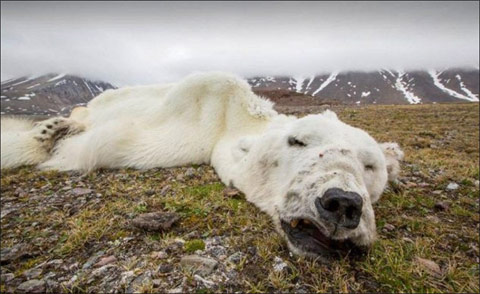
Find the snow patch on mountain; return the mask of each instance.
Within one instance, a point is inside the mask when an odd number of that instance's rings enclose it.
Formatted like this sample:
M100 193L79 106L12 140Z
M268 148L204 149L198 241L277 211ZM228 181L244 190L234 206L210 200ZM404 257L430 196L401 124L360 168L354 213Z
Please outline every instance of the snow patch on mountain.
M299 93L302 93L303 84L305 80L305 78L301 77L296 77L294 78L295 80L295 91Z
M312 93L312 96L314 96L326 87L332 82L335 80L338 74L338 71L334 71L336 72L332 72L328 78L324 81L316 91Z
M29 77L31 78L26 78L23 80L21 80L21 81L11 85L9 86L16 86L27 82L33 79L34 78Z
M403 78L406 77L405 72L404 72L400 70L399 69L395 84L396 89L402 92L410 104L416 104L421 103L421 98L418 97L408 90L408 81L406 82L403 81Z
M465 93L468 94L466 95L472 99L472 101L479 101L478 94L475 94L472 92L467 88L462 80L460 75L458 74L457 73L456 77L459 82L461 90Z
M66 74L64 73L60 74L59 74L48 80L47 82L51 82L59 79L64 77Z
M434 70L430 70L428 71L433 80L434 84L444 92L454 97L465 100L473 102L478 102L479 98L474 95L474 94L470 92L472 95L467 96L457 92L451 89L446 87L441 81L439 76L440 76L442 72L438 72ZM461 90L465 92L464 88L466 89L464 83Z
M313 77L310 77L310 79L306 87L306 89L307 91L310 87L315 78L315 76L311 76Z

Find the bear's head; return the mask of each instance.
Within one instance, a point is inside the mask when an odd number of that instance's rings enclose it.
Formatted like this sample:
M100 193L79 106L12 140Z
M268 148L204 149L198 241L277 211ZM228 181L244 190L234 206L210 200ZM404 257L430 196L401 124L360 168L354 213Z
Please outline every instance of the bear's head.
M314 257L334 255L354 249L367 247L375 240L376 228L372 204L377 201L385 188L389 179L389 170L398 175L398 161L404 156L396 143L379 144L364 131L341 122L333 112L327 111L317 115L309 115L300 119L284 116L271 123L267 130L259 136L244 139L239 143L241 150L246 154L243 158L245 181L242 190L246 191L247 199L272 216L278 230L286 240L291 251L296 254ZM391 174L390 180L395 180Z

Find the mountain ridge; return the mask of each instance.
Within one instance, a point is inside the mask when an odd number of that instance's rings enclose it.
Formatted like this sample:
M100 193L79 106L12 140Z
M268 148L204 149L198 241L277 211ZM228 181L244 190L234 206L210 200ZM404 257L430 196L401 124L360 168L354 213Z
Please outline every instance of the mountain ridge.
M355 105L374 104L415 104L461 102L478 102L479 84L479 69L448 69L443 71L427 70L406 71L398 70L381 69L376 71L337 71L325 74L313 75L309 77L294 76L259 76L246 78L255 93L267 97L279 105L298 106L330 104L351 104ZM16 78L1 82L1 115L67 115L74 107L84 105L96 96L109 89L117 89L114 85L107 82L89 79L69 74L57 74L52 73L40 76Z
M451 102L478 102L479 84L479 69L450 69L442 71L426 70L409 71L381 69L377 71L368 72L358 71L335 72L307 77L277 76L255 77L248 79L254 90L286 90L309 95L322 100L332 100L346 104L409 104Z
M96 81L68 74L57 74L51 73L45 75L29 77L21 77L1 82L1 114L30 115L44 115L48 116L57 115L64 115L69 113L71 109L77 106L85 105L96 96L109 89L115 89L116 87L109 83L101 81Z

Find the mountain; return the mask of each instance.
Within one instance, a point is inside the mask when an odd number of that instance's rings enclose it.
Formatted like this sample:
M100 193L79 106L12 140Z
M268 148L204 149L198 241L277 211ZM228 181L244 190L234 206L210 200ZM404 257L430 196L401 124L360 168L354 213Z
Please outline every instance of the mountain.
M94 97L108 89L115 89L115 86L105 82L98 81L94 81L76 76L65 74L48 74L43 76L33 77L22 77L1 82L1 114L42 115L49 115L68 114L73 107L80 105L84 105Z
M254 91L267 93L271 91L288 91L307 95L323 101L331 101L344 104L408 104L454 102L478 102L479 84L479 69L450 69L443 71L417 71L385 70L370 72L361 72L357 71L345 72L336 72L308 77L271 76L263 77L255 77L248 79Z
M442 71L414 71L388 70L384 69L370 72L349 71L345 72L336 72L308 77L273 76L259 76L247 79L255 92L272 100L279 106L307 106L327 104L406 104L460 102L479 102L479 69L450 69ZM50 74L36 77L23 77L1 82L1 114L42 115L67 115L74 106L84 105L93 98L107 89L116 89L113 85L107 82L95 81L80 77L66 74Z

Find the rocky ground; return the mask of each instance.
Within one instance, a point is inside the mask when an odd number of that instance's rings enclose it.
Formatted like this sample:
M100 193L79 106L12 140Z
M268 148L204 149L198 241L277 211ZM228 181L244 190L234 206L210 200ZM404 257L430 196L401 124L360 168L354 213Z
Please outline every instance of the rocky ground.
M324 263L291 255L267 216L246 201L243 195L221 184L213 169L207 166L199 166L141 171L127 169L115 170L100 170L87 174L48 172L40 172L30 166L1 172L1 292L90 292L201 292L337 292L479 292L479 166L479 123L478 104L449 104L451 105L342 107L335 108L341 118L351 124L365 129L380 141L396 140L403 146L406 156L400 181L390 186L375 207L379 239L365 256L331 261ZM293 108L289 106L285 111L299 115L320 110L314 107Z

